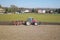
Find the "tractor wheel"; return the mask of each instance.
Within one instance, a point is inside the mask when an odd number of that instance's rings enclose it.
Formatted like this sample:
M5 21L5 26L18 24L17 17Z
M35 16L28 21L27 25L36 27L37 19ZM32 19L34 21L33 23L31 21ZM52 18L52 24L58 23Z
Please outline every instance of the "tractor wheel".
M34 22L34 25L38 25L37 21L35 24Z
M30 22L26 22L26 25L31 25L31 23Z

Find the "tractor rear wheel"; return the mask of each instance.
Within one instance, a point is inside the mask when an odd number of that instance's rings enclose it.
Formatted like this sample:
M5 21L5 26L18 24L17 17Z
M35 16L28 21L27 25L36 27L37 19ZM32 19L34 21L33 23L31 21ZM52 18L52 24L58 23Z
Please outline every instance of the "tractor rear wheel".
M37 21L36 23L35 21L34 25L38 25Z

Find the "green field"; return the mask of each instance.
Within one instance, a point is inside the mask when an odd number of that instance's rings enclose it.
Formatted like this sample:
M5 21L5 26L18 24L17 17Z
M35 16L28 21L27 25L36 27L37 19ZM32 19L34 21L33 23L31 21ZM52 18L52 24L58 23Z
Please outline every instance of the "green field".
M24 14L26 13L22 14L0 14L0 21L11 21L20 20L24 20L24 21L28 19L26 18L32 17L38 20L38 21L45 22L59 22L60 24L60 14L40 14L28 13Z

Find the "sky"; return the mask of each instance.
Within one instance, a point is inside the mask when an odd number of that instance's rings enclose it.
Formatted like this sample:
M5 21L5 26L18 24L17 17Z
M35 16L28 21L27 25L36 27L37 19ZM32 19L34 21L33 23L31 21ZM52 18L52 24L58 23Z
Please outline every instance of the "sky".
M19 7L23 7L30 8L60 8L60 0L0 0L0 5L7 7L9 7L11 5L15 5Z

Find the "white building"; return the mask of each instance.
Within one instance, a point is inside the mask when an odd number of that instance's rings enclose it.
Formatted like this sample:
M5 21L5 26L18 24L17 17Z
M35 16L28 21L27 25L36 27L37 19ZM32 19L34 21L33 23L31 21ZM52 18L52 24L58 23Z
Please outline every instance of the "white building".
M6 11L2 8L0 8L0 13L4 13Z
M31 11L28 10L23 11L27 13Z
M46 13L46 10L38 10L38 13Z
M29 13L31 11L29 10L24 10L20 12L24 13Z
M50 12L53 13L52 9Z

